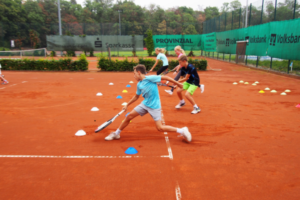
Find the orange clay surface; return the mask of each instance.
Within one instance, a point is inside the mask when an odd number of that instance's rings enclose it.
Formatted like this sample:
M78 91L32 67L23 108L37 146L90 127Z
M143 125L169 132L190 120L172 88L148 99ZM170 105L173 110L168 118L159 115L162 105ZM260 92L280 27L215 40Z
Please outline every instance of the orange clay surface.
M121 104L130 100L136 91L136 82L132 72L124 73L96 72L34 72L2 71L10 84L0 86L1 105L0 110L1 117L0 124L0 199L41 199L45 200L60 199L87 199L124 199L134 200L147 199L234 200L246 199L261 200L287 199L292 200L300 199L300 122L300 108L294 107L300 103L299 80L255 70L229 63L208 59L210 67L223 70L199 72L201 84L205 84L205 92L201 94L199 88L194 95L194 99L201 109L201 114L191 115L192 107L189 103L177 111L175 107L179 100L175 93L171 96L164 91L167 87L159 87L163 113L166 124L178 127L188 126L194 140L190 143L186 143L175 133L158 132L150 115L135 118L121 134L121 139L116 141L105 141L104 137L116 129L125 117L125 113L107 128L95 135L94 130L101 124L115 115L122 109ZM130 147L138 149L138 154L129 157L123 152ZM257 93L266 87L277 90L276 95L267 90L265 94ZM82 137L74 136L79 129L86 131L87 135ZM129 107L129 112L143 100L142 96L138 101ZM232 82L249 81L249 85L239 84L234 86ZM279 94L286 89L292 90L285 97ZM101 110L97 112L90 111L92 107L97 107ZM135 81L130 88L125 87L130 81ZM256 81L260 81L257 86L250 85ZM99 92L103 93L100 98L95 95ZM67 156L90 156L73 158ZM115 99L120 94L124 99ZM129 93L121 93L125 88ZM111 81L114 85L108 86Z

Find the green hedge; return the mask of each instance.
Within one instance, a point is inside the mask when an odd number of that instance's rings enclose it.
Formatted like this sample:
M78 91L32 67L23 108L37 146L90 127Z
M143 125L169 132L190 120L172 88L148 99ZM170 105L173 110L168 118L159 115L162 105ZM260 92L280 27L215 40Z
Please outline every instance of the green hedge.
M57 60L41 60L43 59L38 60L28 59L1 59L0 62L1 65L3 70L27 70L48 71L61 71L65 70L70 71L84 71L88 69L88 62L85 56L82 53L77 61L72 61L70 58Z
M128 61L127 57L125 60L109 60L109 58L103 56L98 59L98 68L101 68L102 71L133 71L133 67L137 65L138 64L142 64L146 66L146 71L150 70L153 65L155 64L155 60L151 59L149 59L139 58L139 62L138 63L132 60ZM204 59L194 59L194 60L190 58L188 62L192 64L199 70L206 70L207 66L207 61ZM170 61L169 62L169 69L172 69L179 65L179 62L176 60L172 60ZM154 70L155 71L157 71L161 66L162 68L162 63L160 60Z

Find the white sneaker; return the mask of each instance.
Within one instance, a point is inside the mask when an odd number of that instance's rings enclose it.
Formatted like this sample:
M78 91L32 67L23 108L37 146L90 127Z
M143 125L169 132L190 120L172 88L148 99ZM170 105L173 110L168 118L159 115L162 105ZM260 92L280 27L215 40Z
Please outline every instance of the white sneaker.
M201 93L205 92L204 91L204 84L200 84Z
M187 127L184 127L182 128L184 133L182 134L185 139L189 142L193 141L192 140L192 137L190 132L189 131Z
M180 103L174 107L178 109L185 105L185 101L184 103Z
M200 112L201 110L199 107L197 108L194 107L194 110L190 113L192 114L196 114Z
M110 133L106 138L105 136L105 140L110 141L108 140L120 139L120 135L118 135L114 132Z
M168 94L172 95L174 93L170 90L166 90L164 91L168 93Z

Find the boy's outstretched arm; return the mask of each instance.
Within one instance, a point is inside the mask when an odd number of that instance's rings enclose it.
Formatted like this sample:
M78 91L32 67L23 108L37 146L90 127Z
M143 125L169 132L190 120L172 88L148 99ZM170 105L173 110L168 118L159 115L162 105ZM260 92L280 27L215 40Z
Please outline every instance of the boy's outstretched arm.
M137 100L138 100L140 95L137 95L137 94L122 108L126 111L128 106L133 103Z
M170 77L166 76L162 76L161 79L162 80L166 80L177 85L181 88L183 87L183 85L177 81L176 81Z

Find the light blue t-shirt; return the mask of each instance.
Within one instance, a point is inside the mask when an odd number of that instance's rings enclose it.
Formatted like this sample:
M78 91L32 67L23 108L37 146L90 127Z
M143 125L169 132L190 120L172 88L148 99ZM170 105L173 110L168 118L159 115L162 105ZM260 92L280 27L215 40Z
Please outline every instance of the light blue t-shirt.
M144 78L143 80L138 82L137 87L137 91L136 93L137 95L141 95L145 98L143 102L142 103L146 106L153 109L160 109L161 107L160 99L157 84L155 83L160 82L161 82L161 76L153 75L149 76L145 76L145 80Z
M157 59L162 60L163 64L163 66L168 66L169 65L167 57L164 55L166 54L160 53L157 55Z

